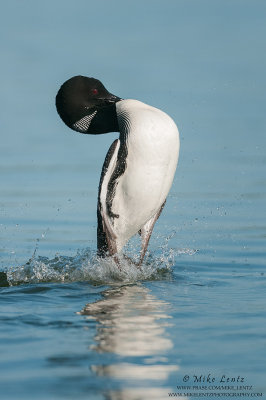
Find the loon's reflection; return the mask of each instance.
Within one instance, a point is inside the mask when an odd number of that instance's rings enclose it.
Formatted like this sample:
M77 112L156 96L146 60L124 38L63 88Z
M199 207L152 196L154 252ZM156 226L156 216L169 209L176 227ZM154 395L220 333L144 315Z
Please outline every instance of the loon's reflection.
M154 392L155 387L146 388L149 381L159 384L166 381L170 373L179 369L177 365L169 365L167 355L173 346L172 342L165 329L170 323L170 317L167 313L168 304L152 295L149 290L141 285L128 285L117 288L113 288L103 292L103 299L85 306L81 313L89 319L95 319L98 323L94 349L96 352L114 353L120 356L122 361L109 365L93 365L92 370L99 376L104 376L127 383L125 387L117 392L113 391L108 393L108 398L116 399L131 399L136 389L128 387L128 383L133 380L143 387L142 397L147 392L147 398L157 398L150 391ZM137 357L132 364L132 357ZM140 356L146 358L139 361ZM130 363L126 358L130 358ZM160 387L155 389L160 391Z
M98 332L95 338L96 344L95 350L102 352L113 352L120 355L129 356L157 355L172 348L172 341L167 336L165 332L165 328L169 323L170 316L166 315L167 303L157 299L152 295L148 289L140 285L132 285L106 290L103 294L103 299L94 303L87 304L81 313L89 318L95 319L100 323L97 328Z

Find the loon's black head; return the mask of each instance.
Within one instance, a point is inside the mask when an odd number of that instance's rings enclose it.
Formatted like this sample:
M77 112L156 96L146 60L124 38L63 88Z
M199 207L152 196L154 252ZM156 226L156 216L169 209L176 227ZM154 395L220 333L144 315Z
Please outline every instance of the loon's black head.
M82 76L75 76L66 81L59 90L56 97L56 106L58 114L68 127L81 133L100 134L119 130L118 125L115 104L120 98L111 94L107 90L99 80Z

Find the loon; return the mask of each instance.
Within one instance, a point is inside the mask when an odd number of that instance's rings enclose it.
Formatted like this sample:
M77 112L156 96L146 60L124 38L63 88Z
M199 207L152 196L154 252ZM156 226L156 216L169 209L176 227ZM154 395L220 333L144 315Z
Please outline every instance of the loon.
M56 106L58 114L68 127L78 132L86 134L102 134L110 132L119 132L119 138L114 141L108 151L103 165L99 184L97 214L97 247L98 255L102 257L111 256L117 261L117 256L131 237L137 233L141 235L141 250L138 265L142 264L145 255L155 222L159 217L166 201L167 196L172 184L179 156L179 133L176 124L165 112L137 100L129 99L123 99L110 93L98 79L81 76L75 76L66 81L60 88L56 97Z

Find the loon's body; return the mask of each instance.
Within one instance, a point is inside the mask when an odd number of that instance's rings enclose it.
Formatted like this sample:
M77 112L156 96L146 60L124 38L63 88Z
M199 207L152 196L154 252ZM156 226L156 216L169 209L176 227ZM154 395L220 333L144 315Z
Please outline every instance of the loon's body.
M174 121L162 111L136 100L123 100L110 94L99 81L92 78L75 77L64 83L58 93L56 103L59 114L66 124L71 128L83 133L105 133L111 131L120 131L120 136L111 146L107 154L103 167L100 181L98 199L98 217L97 244L99 256L114 255L120 252L129 239L138 232L142 233L142 247L139 264L143 260L154 225L160 214L173 181L179 154L179 133ZM75 118L71 114L71 109L76 113ZM78 112L77 103L80 103L80 111Z

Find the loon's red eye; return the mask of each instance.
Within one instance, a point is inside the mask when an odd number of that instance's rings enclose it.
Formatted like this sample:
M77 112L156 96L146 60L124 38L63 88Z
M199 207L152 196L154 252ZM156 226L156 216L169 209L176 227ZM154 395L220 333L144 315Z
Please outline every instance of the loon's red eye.
M92 94L97 95L98 94L98 90L95 88L93 89L92 90Z

